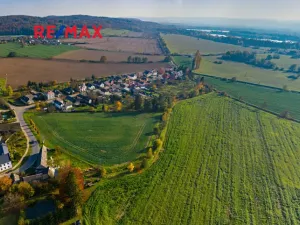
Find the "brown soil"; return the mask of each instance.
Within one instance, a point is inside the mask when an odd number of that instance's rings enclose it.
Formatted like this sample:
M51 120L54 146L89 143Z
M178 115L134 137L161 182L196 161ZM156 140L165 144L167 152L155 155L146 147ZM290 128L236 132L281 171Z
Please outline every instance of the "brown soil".
M142 71L148 69L153 69L163 67L167 65L166 63L156 63L138 64L116 63L108 63L104 64L98 63L85 63L79 62L51 60L18 58L4 58L0 60L0 65L1 71L0 77L5 78L5 74L7 74L8 79L7 83L11 85L15 88L21 85L26 85L28 81L44 82L56 80L56 81L61 82L69 81L70 78L77 79L82 79L89 77L93 74L97 77L101 77L111 75L121 74Z
M150 61L157 62L164 60L164 56L149 55L141 55L132 53L120 52L113 52L105 51L91 50L81 49L79 50L69 51L54 57L54 58L59 59L81 60L88 60L99 61L101 57L102 56L106 56L109 63L110 62L127 62L127 58L130 56L135 57L135 56L142 57L147 57L149 62Z
M147 53L145 54L162 54L162 52L158 45L158 43L156 39L135 38L115 37L103 37L102 39L94 38L96 39L90 38L92 39L68 39L62 40L63 42L74 43L75 43L76 46L84 48L97 49L102 50L122 52Z

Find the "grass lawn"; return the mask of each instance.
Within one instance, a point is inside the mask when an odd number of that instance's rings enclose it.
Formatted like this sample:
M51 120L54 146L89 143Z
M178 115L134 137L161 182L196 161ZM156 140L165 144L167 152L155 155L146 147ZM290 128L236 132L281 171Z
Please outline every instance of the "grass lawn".
M281 88L286 84L289 90L293 90L300 91L300 80L292 80L287 77L292 74L276 71L263 69L242 63L235 62L225 61L224 60L222 64L218 64L212 63L217 60L216 57L203 57L201 64L199 69L194 72L201 74L205 74L220 77L229 78L236 77L237 80L276 87Z
M190 224L288 224L297 224L300 219L299 213L300 163L300 124L278 118L270 114L249 107L225 97L218 97L215 93L179 102L174 108L169 122L164 149L158 161L150 168L142 174L136 174L113 180L102 185L93 193L84 208L84 221L86 225L115 224Z
M241 50L241 51L245 50L250 51L252 51L252 49L234 45L216 42L211 41L209 40L199 39L192 37L181 35L175 35L171 34L163 35L162 33L162 37L165 41L171 53L190 54L195 54L197 50L199 50L201 54L212 54L223 53L227 51Z
M58 55L64 52L79 49L79 48L75 46L61 45L56 46L50 45L44 45L26 46L22 48L20 43L8 43L6 44L0 44L0 57L6 57L9 53L10 52L16 52L18 58L19 57L23 57L44 58L50 58L54 56Z
M37 114L32 113L26 116L31 117L39 129L41 138L42 139L46 138L46 146L53 148L60 146L74 157L93 164L102 164L109 165L122 163L136 159L143 151L153 130L153 126L160 114L115 113L61 113L47 114L43 113Z
M300 120L300 94L289 92L279 91L269 88L262 87L246 84L236 82L226 81L222 81L221 79L215 78L205 77L204 79L206 83L211 84L215 88L220 91L224 91L233 97L238 98L242 97L243 101L244 101L257 106L260 107L264 106L267 109L278 114L284 111L289 111L291 117L295 119Z
M11 160L12 160L13 165L19 161L24 154L26 150L27 146L26 138L23 132L21 131L17 131L19 132L16 132L12 135L10 137L8 141L7 142L7 146L9 150Z

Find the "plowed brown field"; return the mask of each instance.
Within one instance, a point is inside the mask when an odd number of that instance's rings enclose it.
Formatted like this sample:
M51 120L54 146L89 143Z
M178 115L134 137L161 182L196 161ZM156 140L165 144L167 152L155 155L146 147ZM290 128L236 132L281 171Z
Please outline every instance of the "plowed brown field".
M18 58L10 59L12 58L4 58L0 60L0 77L5 77L5 74L7 74L8 79L7 83L11 85L15 88L21 85L25 85L29 81L43 82L56 80L59 82L64 82L70 80L70 78L77 79L82 79L89 77L93 74L97 77L119 74L126 73L137 72L142 71L148 69L153 69L163 67L167 65L166 63L153 63L143 64L109 63L104 64L98 63L87 63L66 61L50 60Z

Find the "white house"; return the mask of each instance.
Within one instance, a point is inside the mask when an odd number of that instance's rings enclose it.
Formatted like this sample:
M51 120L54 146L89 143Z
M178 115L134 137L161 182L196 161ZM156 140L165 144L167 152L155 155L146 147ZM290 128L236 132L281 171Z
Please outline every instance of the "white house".
M5 143L1 143L0 148L0 172L8 169L12 168L12 164L10 159L8 149Z
M48 91L47 94L47 100L50 100L55 98L55 93L52 91Z
M80 93L81 92L86 92L87 88L87 87L84 82L83 84L79 86Z

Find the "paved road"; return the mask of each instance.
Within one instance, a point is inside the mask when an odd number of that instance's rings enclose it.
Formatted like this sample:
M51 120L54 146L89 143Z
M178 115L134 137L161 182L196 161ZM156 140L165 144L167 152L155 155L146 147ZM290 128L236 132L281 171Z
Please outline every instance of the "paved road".
M16 115L17 122L19 122L22 130L23 130L24 133L30 144L31 150L31 154L30 156L24 164L18 169L14 170L14 172L19 173L17 172L22 172L26 170L32 166L36 160L37 156L37 153L39 153L40 147L37 141L37 140L31 131L29 127L24 120L24 118L23 116L25 111L32 107L32 106L15 107L15 106L10 105L11 109L13 109Z

